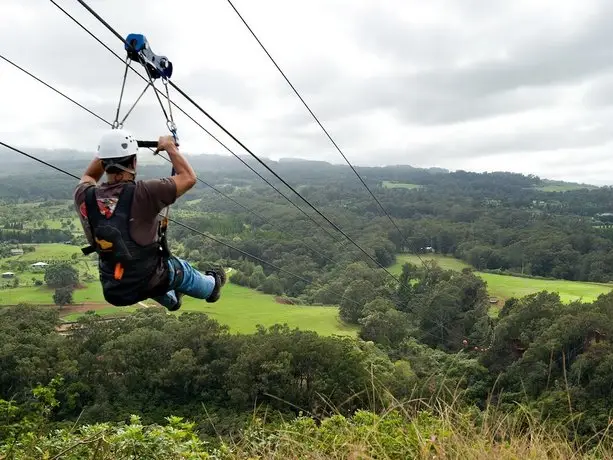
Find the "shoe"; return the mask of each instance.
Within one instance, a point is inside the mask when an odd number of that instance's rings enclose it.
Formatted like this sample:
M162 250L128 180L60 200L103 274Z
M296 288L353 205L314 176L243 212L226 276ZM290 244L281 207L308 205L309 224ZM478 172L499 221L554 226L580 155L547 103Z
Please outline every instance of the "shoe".
M206 275L213 276L215 279L215 286L212 293L206 300L207 302L212 303L216 302L220 298L221 294L221 288L225 285L226 281L226 272L222 269L216 269L210 270L205 272Z

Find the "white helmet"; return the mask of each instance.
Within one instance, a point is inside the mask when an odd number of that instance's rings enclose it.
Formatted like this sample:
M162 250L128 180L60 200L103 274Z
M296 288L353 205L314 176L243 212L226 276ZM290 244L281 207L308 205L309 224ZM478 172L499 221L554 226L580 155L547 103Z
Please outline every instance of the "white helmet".
M105 133L100 140L98 147L97 155L99 159L122 158L138 154L138 147L137 140L128 131L121 129L112 129Z

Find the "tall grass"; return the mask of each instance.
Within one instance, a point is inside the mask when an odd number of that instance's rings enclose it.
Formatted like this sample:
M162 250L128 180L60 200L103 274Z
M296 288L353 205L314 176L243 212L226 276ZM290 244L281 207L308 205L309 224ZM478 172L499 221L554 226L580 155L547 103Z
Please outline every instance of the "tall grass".
M403 400L396 399L372 374L372 387L365 390L371 405L368 411L362 410L344 416L342 408L336 408L326 417L317 417L312 414L281 423L268 423L256 413L240 437L232 443L222 442L227 459L235 460L244 458L336 460L403 459L513 460L538 459L580 460L613 459L613 437L609 434L611 425L587 438L577 435L575 422L581 415L571 409L570 400L566 419L553 421L534 407L518 403L512 408L503 408L491 401L503 398L491 398L482 409L464 403L464 391L458 387L450 387L446 378L436 383L437 377L433 375L416 384Z
M596 434L587 442L578 445L568 438L565 426L548 423L526 407L518 405L516 412L506 413L491 405L483 411L462 409L442 400L397 402L380 413L359 411L350 418L337 414L316 423L313 418L303 417L277 425L267 425L256 419L246 430L243 436L227 452L227 459L255 458L264 459L339 459L456 459L460 460L575 459L613 459L613 448L608 430Z

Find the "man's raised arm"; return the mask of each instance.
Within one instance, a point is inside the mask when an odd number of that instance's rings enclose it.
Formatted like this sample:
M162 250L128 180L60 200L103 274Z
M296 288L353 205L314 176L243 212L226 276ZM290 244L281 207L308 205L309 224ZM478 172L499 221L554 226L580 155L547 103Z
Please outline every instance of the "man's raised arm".
M172 178L175 183L177 191L177 198L184 194L195 185L197 178L195 173L191 166L180 152L175 144L172 136L161 136L158 141L158 146L156 152L163 151L167 151L175 171L175 174Z
M83 175L80 180L80 184L85 183L92 183L95 185L100 180L104 173L104 169L102 163L100 159L96 157L91 161Z

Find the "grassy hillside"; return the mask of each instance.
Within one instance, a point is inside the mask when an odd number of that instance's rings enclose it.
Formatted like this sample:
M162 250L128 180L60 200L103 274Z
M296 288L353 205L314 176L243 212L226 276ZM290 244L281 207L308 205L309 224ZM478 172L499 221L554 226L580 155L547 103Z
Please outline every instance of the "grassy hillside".
M408 183L403 183L391 181L382 181L382 186L386 188L393 188L414 189L418 189L422 187L421 185Z
M544 185L534 188L537 190L545 192L564 192L585 189L592 190L599 188L593 185L587 184L582 184L565 182L551 181L544 181Z
M359 410L349 415L339 413L316 420L306 415L277 422L271 421L257 409L241 428L241 435L220 437L213 444L200 439L196 424L179 416L167 417L164 424L147 424L135 413L127 423L100 423L51 429L26 430L21 420L13 421L18 442L0 444L0 455L4 458L9 452L17 458L91 458L127 460L135 458L202 459L234 460L243 459L310 459L314 460L369 459L441 459L508 460L527 459L586 460L612 458L613 451L608 433L595 433L593 443L579 446L568 439L563 426L551 426L526 410L508 415L491 408L481 411L459 410L442 399L423 409L415 402L397 407L384 407L378 411ZM46 428L47 420L39 416L34 422Z
M544 280L485 273L477 271L475 273L487 282L488 291L491 295L501 299L506 299L510 297L519 297L545 290L552 292L558 292L563 302L570 302L576 300L593 301L601 294L609 292L613 289L613 285L594 283L559 280ZM459 259L439 255L421 255L422 260L435 260L443 269L460 270L470 266ZM415 255L399 255L396 263L391 269L392 273L400 273L403 264L407 262L420 265L422 261Z

